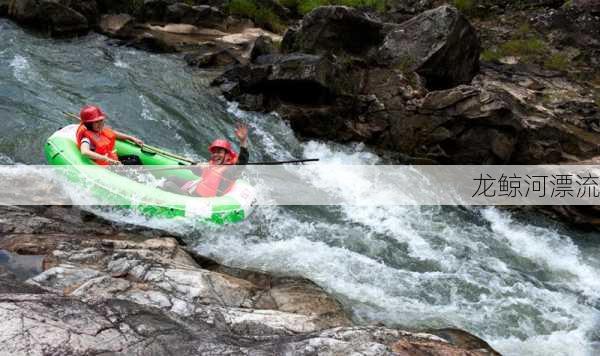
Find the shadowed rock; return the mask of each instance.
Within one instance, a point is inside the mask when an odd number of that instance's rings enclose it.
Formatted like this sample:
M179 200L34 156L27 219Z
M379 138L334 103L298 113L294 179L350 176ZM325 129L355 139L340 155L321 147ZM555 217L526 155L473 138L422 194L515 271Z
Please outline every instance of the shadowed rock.
M8 13L11 18L22 24L43 30L52 35L59 36L78 34L88 31L96 21L98 14L96 2L92 0L65 0L57 1L43 0L39 1L35 0L12 0L9 5Z
M388 66L398 66L406 70L415 71L427 79L427 88L433 89L448 88L461 84L469 83L479 70L480 43L475 30L464 16L454 8L449 6L444 6L427 11L397 26L387 34L375 57L378 63Z
M182 3L176 3L167 7L164 17L164 22L189 24L200 27L204 27L221 29L225 29L225 20L226 16L223 12L216 8L205 5L197 6L192 6Z
M329 53L353 55L364 55L372 48L380 44L384 36L382 23L372 19L364 13L355 9L343 6L322 6L312 11L303 18L298 28L291 28L285 33L282 44L282 53L301 52L312 54L322 54Z

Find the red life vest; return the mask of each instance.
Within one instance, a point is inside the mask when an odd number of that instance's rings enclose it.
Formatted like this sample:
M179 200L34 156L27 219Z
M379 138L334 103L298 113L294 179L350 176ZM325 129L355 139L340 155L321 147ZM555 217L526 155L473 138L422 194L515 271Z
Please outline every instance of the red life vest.
M233 151L225 162L227 165L220 165L216 164L212 161L209 161L209 166L203 169L201 179L197 185L195 191L196 194L202 197L213 197L225 194L230 191L235 181L227 178L224 176L226 171L230 168L228 165L234 165L237 161L237 154ZM220 188L222 181L226 181L226 186L224 190L220 192Z
M88 138L94 148L94 152L106 156L111 159L118 160L117 154L115 150L116 134L110 128L106 127L99 133L87 129L84 125L80 125L77 131L76 137L78 149L80 148L83 138ZM108 165L108 162L98 159L99 160L93 160L99 165Z

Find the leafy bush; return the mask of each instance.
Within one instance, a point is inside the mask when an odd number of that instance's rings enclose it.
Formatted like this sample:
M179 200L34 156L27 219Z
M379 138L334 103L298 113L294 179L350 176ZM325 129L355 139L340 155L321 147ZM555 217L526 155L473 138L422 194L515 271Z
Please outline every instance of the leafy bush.
M542 55L547 51L547 47L545 43L540 39L536 38L532 38L528 39L516 39L506 42L499 47L504 56L517 56L526 59L533 59L533 57Z
M482 61L489 62L497 61L503 56L497 48L492 48L494 49L487 49L483 51L480 55L480 58Z
M569 58L563 54L559 52L559 53L552 54L545 62L544 60L544 66L548 69L552 70L565 71L567 70L570 64Z
M257 11L257 6L253 1L249 0L231 0L228 6L229 13L234 15L245 16L253 18Z
M270 9L265 7L261 7L252 0L231 0L228 6L228 10L230 14L249 18L253 20L256 24L260 26L276 32L282 32L285 28L279 16Z
M475 0L453 0L453 5L460 11L465 14L470 15L468 14L473 14L475 10Z
M342 5L357 8L370 9L382 12L385 10L386 0L278 0L280 4L299 14L304 15L316 8L321 6L336 5Z

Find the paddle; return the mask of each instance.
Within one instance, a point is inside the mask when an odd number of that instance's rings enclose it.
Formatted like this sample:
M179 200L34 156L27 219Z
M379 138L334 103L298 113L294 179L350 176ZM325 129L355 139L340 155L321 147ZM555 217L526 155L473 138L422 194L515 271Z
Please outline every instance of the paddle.
M194 161L185 157L170 153L159 148L145 144L141 147L142 151L148 149L162 155L180 160L194 165L202 162ZM283 161L273 161L251 162L246 163L246 165L273 165L290 164L294 164L319 161L316 157L312 159L289 160ZM168 167L154 168L156 169L148 168L145 170L149 171L161 171L183 169L189 169L189 166L182 166L180 167L174 167L170 168ZM80 117L75 114L63 111L63 114L73 119L80 121Z
M302 159L298 160L278 161L249 162L244 165L275 165L290 164L294 164L319 161L319 159ZM185 169L190 169L194 167L186 166L163 167L155 168L144 168L145 171L155 172L160 171L178 170ZM225 165L236 165L234 164L222 164ZM198 163L203 163L201 162L195 162Z

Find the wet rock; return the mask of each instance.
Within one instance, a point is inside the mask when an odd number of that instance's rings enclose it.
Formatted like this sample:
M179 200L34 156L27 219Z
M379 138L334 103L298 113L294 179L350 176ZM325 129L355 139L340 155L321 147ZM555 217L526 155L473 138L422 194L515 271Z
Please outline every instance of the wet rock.
M95 2L91 2L87 0L67 1L57 1L43 0L39 1L31 0L13 0L9 6L8 12L10 17L20 23L25 25L43 30L54 36L64 36L81 34L89 30L91 24L86 16L94 17ZM79 12L78 10L83 11L85 15ZM97 8L95 11L97 15Z
M69 0L63 2L73 9L81 14L87 19L90 26L91 27L97 23L100 15L96 0Z
M282 43L282 53L300 52L312 54L320 54L333 53L343 55L364 55L371 49L382 43L384 36L384 27L382 23L371 18L366 14L355 9L343 6L323 6L315 9L305 16L297 28L291 28L286 31Z
M152 306L186 316L202 312L217 313L216 309L206 309L201 306L210 305L228 308L268 309L273 311L263 313L262 319L276 318L281 323L289 323L284 329L308 331L349 324L348 320L338 304L312 283L303 280L267 278L269 282L257 286L251 281L226 274L201 268L173 239L152 239L139 243L121 240L71 240L64 238L54 245L55 250L49 251L45 263L46 271L30 279L29 283L54 293L86 300L113 298L130 300L140 304ZM236 309L236 320L251 312ZM224 309L221 314L230 312Z
M261 36L256 39L252 48L250 55L250 60L253 61L257 58L263 55L275 54L278 52L278 48L275 45L271 37L261 35Z
M415 71L427 79L427 87L432 89L449 88L461 84L469 83L479 70L480 43L475 30L464 16L454 8L449 6L443 6L432 10L427 11L399 25L387 34L381 46L378 51L376 59L380 64L398 66L406 70Z
M137 36L133 39L128 41L127 45L143 50L156 53L170 53L177 52L177 48L175 44L174 44L159 33L144 32Z
M103 15L100 20L99 25L99 31L105 35L117 38L126 38L131 37L134 30L135 23L135 19L131 16L127 14L120 14L116 15Z
M438 336L442 338L450 343L455 346L469 350L479 350L482 352L488 351L490 355L499 356L500 354L491 348L489 344L483 340L471 334L459 329L451 328L446 328L444 329L439 329L427 330L428 333Z
M221 67L233 64L237 64L240 63L236 55L229 51L225 49L219 49L214 51L204 51L197 53L190 53L185 55L184 58L188 65L195 67L201 68L208 67Z
M2 349L11 354L18 354L27 344L27 353L35 355L49 354L77 354L112 353L118 355L141 354L147 355L182 354L241 354L264 355L283 354L308 355L317 352L322 355L356 354L373 355L390 355L400 342L406 350L414 353L426 344L431 354L440 354L449 350L460 351L444 340L432 335L412 333L378 327L363 327L337 328L319 332L298 334L293 336L270 332L266 334L246 334L248 329L236 329L223 315L198 314L193 317L182 317L124 300L108 300L83 302L61 296L29 294L0 294L0 326L7 337ZM491 355L486 351L462 349L462 355ZM250 327L253 320L261 320L259 315L247 315ZM237 331L244 332L243 337Z

